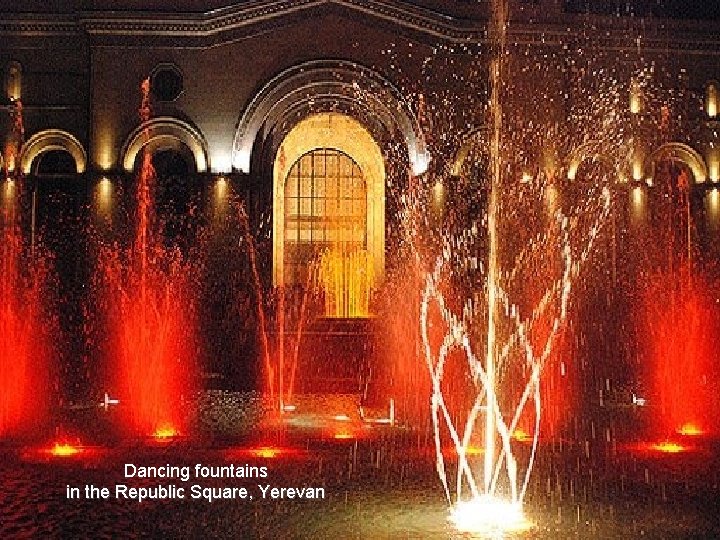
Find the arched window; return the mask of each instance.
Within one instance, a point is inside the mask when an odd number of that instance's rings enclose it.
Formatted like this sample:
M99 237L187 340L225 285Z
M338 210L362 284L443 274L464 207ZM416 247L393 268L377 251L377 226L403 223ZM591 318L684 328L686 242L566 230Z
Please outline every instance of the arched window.
M285 229L284 280L287 285L305 285L310 265L332 249L346 256L367 249L367 187L361 169L351 157L338 150L325 148L311 151L300 157L292 166L285 180Z
M310 287L319 292L325 303L324 316L332 318L363 318L369 316L372 293L380 283L384 272L385 226L385 172L383 156L377 143L366 129L352 117L335 113L319 113L303 119L285 136L275 158L273 177L273 281L278 287L290 286L299 291Z
M21 168L24 174L54 174L63 175L84 173L87 161L86 153L78 139L69 133L56 129L48 129L34 134L24 144L21 153Z

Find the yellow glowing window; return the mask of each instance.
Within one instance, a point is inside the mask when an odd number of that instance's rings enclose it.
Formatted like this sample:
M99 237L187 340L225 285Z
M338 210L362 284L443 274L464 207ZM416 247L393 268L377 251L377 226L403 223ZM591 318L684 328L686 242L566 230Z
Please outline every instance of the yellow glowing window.
M346 154L338 150L324 148L306 153L295 162L288 173L285 184L285 227L284 280L287 285L306 284L308 267L328 250L339 250L346 253L367 249L367 187L361 171L356 162Z

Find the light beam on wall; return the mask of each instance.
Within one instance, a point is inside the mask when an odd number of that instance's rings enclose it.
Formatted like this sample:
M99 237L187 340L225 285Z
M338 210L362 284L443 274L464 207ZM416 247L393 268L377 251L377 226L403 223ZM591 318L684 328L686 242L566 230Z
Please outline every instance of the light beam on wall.
M706 92L706 112L709 118L713 119L717 117L718 109L718 87L717 83L713 81L707 85Z

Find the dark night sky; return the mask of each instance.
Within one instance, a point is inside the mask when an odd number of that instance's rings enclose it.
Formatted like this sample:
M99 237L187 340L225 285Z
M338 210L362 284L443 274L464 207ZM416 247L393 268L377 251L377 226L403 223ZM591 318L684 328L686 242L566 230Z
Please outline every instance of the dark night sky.
M89 10L119 10L161 12L204 12L245 2L236 0L63 0L0 0L0 13L34 12L45 13L70 13ZM720 0L565 0L566 11L577 13L589 13L644 16L652 15L660 17L691 19L720 19ZM452 12L454 7L465 6L479 0L403 0L407 3L423 5L440 10L448 9ZM519 3L539 4L543 0L519 0Z
M650 15L661 17L692 19L720 19L720 0L567 0L565 4L568 11L610 14L623 14L643 16Z

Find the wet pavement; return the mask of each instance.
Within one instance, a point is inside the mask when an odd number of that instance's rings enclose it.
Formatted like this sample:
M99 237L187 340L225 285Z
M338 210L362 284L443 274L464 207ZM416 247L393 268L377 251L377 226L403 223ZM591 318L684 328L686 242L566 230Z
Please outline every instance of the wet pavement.
M72 456L53 456L47 448L7 446L0 449L0 529L2 538L65 537L123 538L155 537L184 538L467 538L473 536L457 532L448 520L448 507L435 470L435 456L425 432L400 428L373 429L356 426L339 438L323 430L312 432L293 429L272 432L272 436L229 440L122 441L114 447L87 447ZM515 536L523 538L720 538L720 521L715 504L720 500L718 446L712 439L695 439L680 452L667 452L645 445L613 442L591 446L570 441L542 443L526 499L526 512L536 527ZM185 488L186 499L136 501L113 497L117 483L137 488L172 485ZM190 480L123 478L125 463L146 466L189 466ZM194 466L267 467L267 478L194 478ZM208 500L189 498L189 487L195 484L204 487L245 487L253 498ZM324 489L324 499L262 498L261 486L279 487L311 487ZM67 486L82 487L87 484L110 488L109 499L67 499Z

